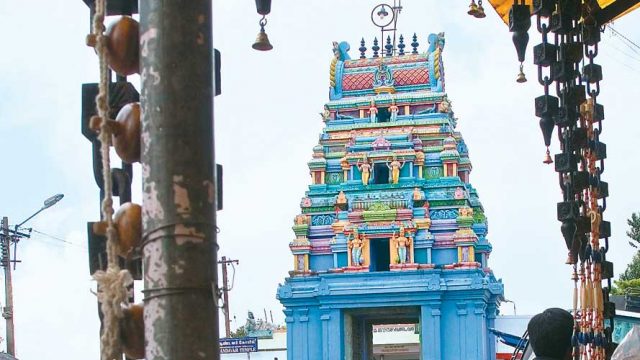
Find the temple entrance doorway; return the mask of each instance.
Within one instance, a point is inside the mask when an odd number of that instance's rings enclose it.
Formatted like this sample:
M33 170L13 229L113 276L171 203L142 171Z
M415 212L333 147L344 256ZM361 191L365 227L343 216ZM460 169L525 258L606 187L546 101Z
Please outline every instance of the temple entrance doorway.
M370 259L371 261L369 270L373 272L376 271L390 271L390 257L389 238L384 238L382 239L370 239Z
M345 360L421 360L421 336L418 330L420 326L420 307L409 307L384 307L348 310L344 311L345 341Z

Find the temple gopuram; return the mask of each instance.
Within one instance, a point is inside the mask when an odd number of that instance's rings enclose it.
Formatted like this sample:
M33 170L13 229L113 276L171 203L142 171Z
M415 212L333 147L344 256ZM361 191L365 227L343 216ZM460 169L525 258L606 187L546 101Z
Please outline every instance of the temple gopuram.
M503 286L487 265L492 248L487 239L487 221L477 192L468 180L472 168L467 146L456 128L457 119L445 91L445 75L442 57L445 41L443 33L429 35L427 51L419 54L417 36L407 45L402 37L396 47L388 40L382 51L375 40L372 57L367 57L363 40L359 59L350 59L348 43L334 43L334 57L330 66L330 101L325 104L322 116L325 126L309 163L311 184L301 202L301 214L295 217L293 229L296 238L290 243L293 263L290 275L278 289L277 297L286 309L288 360L380 359L372 350L373 326L384 324L416 324L420 337L420 353L415 357L384 355L384 360L420 358L424 360L477 359L495 359L495 341L488 329L493 327L498 304L503 298Z

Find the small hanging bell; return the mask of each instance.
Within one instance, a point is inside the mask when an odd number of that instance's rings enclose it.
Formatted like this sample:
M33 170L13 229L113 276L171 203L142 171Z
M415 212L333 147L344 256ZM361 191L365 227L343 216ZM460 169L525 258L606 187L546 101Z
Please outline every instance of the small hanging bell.
M553 161L550 155L550 152L548 146L547 148L545 157L543 161L544 164L549 164L553 163Z
M567 258L565 262L565 264L571 265L576 263L576 260L573 255L571 251L569 251L568 254Z
M484 9L482 5L482 0L479 0L478 3L477 9L475 14L473 14L474 17L479 18L485 18L486 16L485 10Z
M265 31L264 27L266 24L266 20L263 15L262 21L261 19L260 23L260 27L261 27L259 34L257 36L256 40L252 46L253 49L261 51L268 51L273 49L273 47L269 40L268 36Z
M516 82L519 83L523 83L527 81L526 77L523 71L523 65L521 62L520 67L520 71L517 77Z
M478 10L478 6L476 5L475 0L472 0L469 6L469 9L467 13L468 14L472 16L477 17Z

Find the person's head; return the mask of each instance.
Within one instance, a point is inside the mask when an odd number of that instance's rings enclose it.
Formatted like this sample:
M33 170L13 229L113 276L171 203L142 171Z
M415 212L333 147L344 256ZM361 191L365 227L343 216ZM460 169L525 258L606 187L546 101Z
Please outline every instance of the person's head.
M570 359L571 351L571 339L573 331L574 320L572 315L568 312L559 308L549 308L543 312L534 316L529 322L527 328L529 336L529 342L536 356L543 356L558 359Z

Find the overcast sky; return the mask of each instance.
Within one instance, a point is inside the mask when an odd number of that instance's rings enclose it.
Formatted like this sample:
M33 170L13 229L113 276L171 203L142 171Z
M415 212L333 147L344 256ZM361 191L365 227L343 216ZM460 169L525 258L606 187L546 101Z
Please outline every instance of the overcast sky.
M28 225L58 239L35 233L17 246L20 263L14 275L16 346L20 360L63 358L74 360L98 358L98 321L86 247L86 222L98 220L98 191L93 179L90 143L80 134L81 84L98 80L96 56L83 42L89 27L88 10L82 1L0 1L0 149L0 216L7 216L14 225L38 210L44 199L58 192L66 195L59 204L34 218ZM240 260L231 297L231 311L238 319L232 326L244 325L247 309L262 317L263 310L271 311L278 322L283 320L281 308L275 297L277 284L283 281L292 263L288 243L295 237L290 228L309 181L307 164L322 127L319 114L328 98L328 78L332 41L349 41L355 58L361 36L367 40L367 48L379 33L370 22L370 10L378 1L275 1L266 30L275 48L272 52L259 53L250 48L259 29L254 1L214 1L214 44L222 53L222 95L215 99L217 161L224 165L224 209L219 215L221 255ZM489 222L489 239L493 245L490 265L505 284L505 297L516 302L519 314L531 314L551 306L570 307L572 288L569 267L563 264L567 253L554 212L561 195L553 167L542 164L544 148L532 102L543 90L534 80L537 70L531 65L531 46L539 42L539 36L532 30L525 71L530 81L524 85L515 83L518 65L508 29L490 8L486 19L473 19L466 14L468 1L404 1L398 29L407 37L417 32L424 51L428 33L446 32L444 56L447 89L474 167L470 182L477 188ZM637 192L639 127L637 111L640 75L640 49L633 49L606 31L597 60L604 68L601 97L606 115L602 139L609 147L603 179L611 184L605 219L612 221L613 235L609 258L614 261L616 275L623 271L633 253L625 235L627 216L640 209ZM615 28L630 39L640 42L639 11L613 24ZM136 198L140 199L140 178L133 179ZM513 313L510 303L500 309L503 313Z

